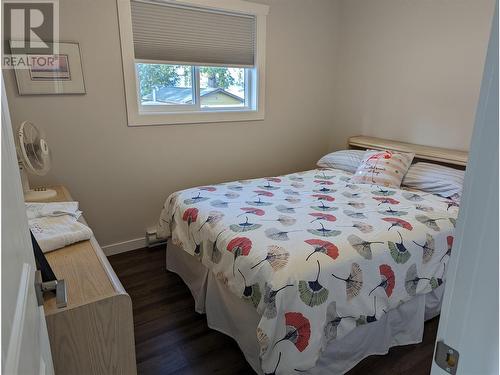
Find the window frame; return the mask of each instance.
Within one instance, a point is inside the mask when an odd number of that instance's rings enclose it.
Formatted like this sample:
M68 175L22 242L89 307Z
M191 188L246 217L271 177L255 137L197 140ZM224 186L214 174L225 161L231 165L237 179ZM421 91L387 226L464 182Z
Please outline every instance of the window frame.
M199 91L194 86L199 83L199 67L192 67L198 76L193 75L194 104L190 105L165 105L169 111L163 111L160 105L152 105L147 110L143 110L143 106L140 102L138 76L136 66L136 62L159 63L182 65L192 65L179 62L167 62L135 59L134 52L130 0L117 0L124 81L128 126L134 126L221 122L246 121L263 120L265 113L265 60L266 20L269 8L267 5L252 3L240 0L176 0L175 3L191 6L195 6L222 11L255 15L256 22L255 67L245 69L245 86L248 86L249 96L245 91L245 106L237 108L201 108L200 103Z
M236 107L224 106L217 108L202 107L201 103L200 68L206 66L186 65L182 65L191 67L192 92L193 104L170 104L142 105L140 95L140 82L137 64L155 64L178 65L180 64L170 62L135 59L135 73L137 97L137 105L139 109L139 114L145 115L150 114L165 114L188 113L233 112L237 111L239 112L254 111L255 103L255 97L256 93L253 88L253 83L255 72L253 68L243 68L245 76L244 80L245 84L244 89L245 90L244 105ZM227 68L234 68L232 66Z

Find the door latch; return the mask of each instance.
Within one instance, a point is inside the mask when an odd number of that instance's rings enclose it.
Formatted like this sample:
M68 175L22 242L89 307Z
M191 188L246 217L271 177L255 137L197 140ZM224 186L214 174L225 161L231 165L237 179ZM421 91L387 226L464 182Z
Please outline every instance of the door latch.
M67 296L65 283L64 279L45 282L43 282L40 270L37 270L35 274L35 288L37 301L39 306L43 305L44 300L43 297L43 293L49 291L55 291L56 297L56 308L63 308L67 306Z
M447 345L442 341L438 341L436 345L435 361L438 366L450 374L455 375L457 370L458 363L459 357L459 352Z

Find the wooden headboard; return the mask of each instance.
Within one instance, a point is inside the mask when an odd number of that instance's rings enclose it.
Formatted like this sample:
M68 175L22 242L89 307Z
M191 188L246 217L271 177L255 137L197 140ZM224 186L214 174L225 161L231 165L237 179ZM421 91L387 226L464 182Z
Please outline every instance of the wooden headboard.
M405 152L411 152L415 153L415 161L426 161L449 166L460 169L465 169L468 158L468 152L450 149L428 146L414 144L366 136L355 136L349 138L348 147L355 149L362 149L389 150Z

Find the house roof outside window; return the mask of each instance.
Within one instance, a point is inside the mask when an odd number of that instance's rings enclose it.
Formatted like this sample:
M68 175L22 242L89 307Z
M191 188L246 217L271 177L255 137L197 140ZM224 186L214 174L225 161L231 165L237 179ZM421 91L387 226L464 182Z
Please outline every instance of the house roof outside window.
M152 104L156 103L175 104L192 104L192 88L176 87L161 87L153 94L144 95L142 99L142 104ZM234 105L237 104L244 105L244 98L225 90L222 88L202 88L200 91L200 95L202 102L215 99L222 104L230 104Z

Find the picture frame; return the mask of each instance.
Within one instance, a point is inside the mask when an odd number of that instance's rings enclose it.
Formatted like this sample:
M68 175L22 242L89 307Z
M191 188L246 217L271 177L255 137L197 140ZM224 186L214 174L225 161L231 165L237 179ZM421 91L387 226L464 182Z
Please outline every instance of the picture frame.
M25 55L28 64L16 66L15 73L19 95L37 95L72 94L86 94L79 44L72 42L60 42L58 43L52 43L55 53L52 55Z

